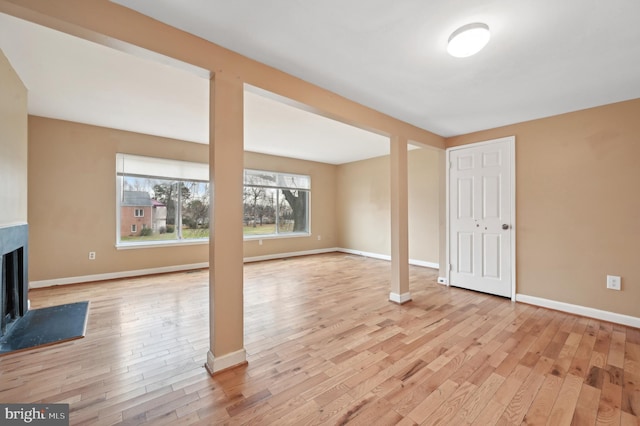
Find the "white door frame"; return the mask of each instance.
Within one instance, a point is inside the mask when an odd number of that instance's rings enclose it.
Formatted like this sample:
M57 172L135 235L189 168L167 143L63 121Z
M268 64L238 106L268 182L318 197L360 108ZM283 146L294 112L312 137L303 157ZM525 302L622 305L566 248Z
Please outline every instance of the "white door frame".
M451 161L450 156L452 151L475 147L501 142L508 142L510 149L510 157L509 159L511 167L511 208L510 227L509 231L511 234L511 301L516 302L516 182L515 139L515 135L506 137L452 147L446 149L446 215L446 282L448 287L450 284L450 273L451 269L450 252L450 221L449 217L450 189L450 177Z

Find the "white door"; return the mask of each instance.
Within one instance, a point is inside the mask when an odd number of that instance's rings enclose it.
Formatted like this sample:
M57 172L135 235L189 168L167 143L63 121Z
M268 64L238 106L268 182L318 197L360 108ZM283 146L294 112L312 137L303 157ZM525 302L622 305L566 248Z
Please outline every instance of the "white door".
M450 285L511 298L515 295L514 288L514 246L515 242L514 165L515 137L501 139L453 148L447 150L449 163L448 186L448 239L450 272L449 277Z

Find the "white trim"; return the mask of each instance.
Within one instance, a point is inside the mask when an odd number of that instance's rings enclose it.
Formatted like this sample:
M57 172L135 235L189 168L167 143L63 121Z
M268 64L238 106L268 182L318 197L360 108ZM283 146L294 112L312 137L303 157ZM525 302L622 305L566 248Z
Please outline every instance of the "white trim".
M210 264L207 262L193 264L177 265L163 267L99 274L35 281L31 281L28 288L41 288L59 285L64 285L82 283L96 281L100 281L163 273L176 272L208 268ZM313 250L285 253L280 253L268 255L244 258L244 263L308 255L327 253L341 251L337 248L326 248ZM151 247L160 247L164 245L155 245ZM134 247L126 247L127 250ZM122 246L117 249L123 249Z
M208 262L191 264L168 266L164 267L125 271L110 273L98 274L55 279L34 281L30 281L29 288L40 288L58 285L63 285L116 279L155 274L162 273L175 272L206 268L210 265Z
M139 276L192 270L208 268L209 262L203 262L201 263L187 264L137 270L132 270L109 273L80 276L34 281L30 281L29 288L41 288L59 285L64 285L118 279ZM329 248L283 253L278 253L244 258L244 263L248 263L267 260L271 260L302 256L335 252L341 252L390 261L390 256L341 248L333 247ZM430 262L409 259L409 263L413 265L437 269L439 264ZM118 249L129 249L135 247L118 247ZM160 247L168 245L153 245L152 247Z
M439 269L439 264L437 263L412 259L409 259L409 264L411 265L425 267L435 269Z
M115 247L118 250L143 249L163 247L172 247L192 245L209 245L209 238L199 238L197 239L186 239L164 240L135 242L121 242L116 244Z
M294 252L282 253L278 253L266 255L249 257L244 257L244 263L258 262L259 261L270 260L286 258L299 256L303 256L317 254L321 254L339 251L341 250L337 248L325 248L323 249L318 249L302 251Z
M390 261L392 256L368 252L357 250L342 248L337 248L333 250L345 253L357 255L383 260ZM411 265L424 267L436 269L439 269L439 264L437 263L413 259L409 259L409 264Z
M449 206L450 196L450 170L452 166L450 156L450 152L447 148L445 151L445 262L446 270L443 278L446 286L450 286L450 277L451 263L449 249L450 251L450 218L449 220L450 212Z
M516 301L533 305L582 316L624 325L637 328L640 328L640 318L603 310L546 299L522 294L516 294Z
M210 350L207 353L207 359L205 366L211 375L226 369L244 364L247 362L246 355L246 351L243 347L243 349L233 352L224 355L219 357L215 357Z
M344 253L362 256L372 258L383 260L390 261L391 259L390 255L386 255L369 252L362 251L358 250L343 248L338 248L337 250Z
M410 292L405 293L401 294L390 292L389 299L391 301L399 304L403 304L407 302L412 300L412 298Z
M515 136L510 136L511 144L510 142L511 159L510 157L511 165L511 186L512 190L511 203L511 216L510 221L511 231L511 255L512 265L511 270L512 286L511 299L514 303L516 300L516 248L517 244L516 239L516 225L517 227L516 218L516 152L515 154L516 149Z
M311 237L313 233L309 232L299 232L293 233L270 234L244 235L242 240L245 242L260 240L273 240L289 238L294 238Z
M512 284L511 295L511 300L516 302L516 201L516 157L515 153L516 141L515 136L507 136L505 137L448 148L446 150L445 162L446 172L446 199L445 203L446 215L446 223L445 227L446 233L446 263L450 266L450 228L449 217L450 176L451 162L450 155L451 151L503 142L509 142L511 177L510 181L511 187L511 215L510 219L511 241L511 280ZM450 268L448 268L446 274L447 286L450 286Z

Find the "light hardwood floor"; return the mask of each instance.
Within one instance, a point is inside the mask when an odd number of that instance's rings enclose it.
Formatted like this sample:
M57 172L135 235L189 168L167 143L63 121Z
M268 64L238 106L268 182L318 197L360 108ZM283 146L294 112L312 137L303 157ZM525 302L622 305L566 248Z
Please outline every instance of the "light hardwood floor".
M90 299L91 303L85 339L0 357L0 402L69 402L72 424L243 424L266 425L338 424L553 425L638 425L640 416L640 330L547 310L483 294L437 285L435 270L411 267L412 302L400 306L388 301L389 262L336 253L245 265L245 343L249 364L211 377L203 366L208 348L208 271L197 271L34 290L29 293L33 308Z

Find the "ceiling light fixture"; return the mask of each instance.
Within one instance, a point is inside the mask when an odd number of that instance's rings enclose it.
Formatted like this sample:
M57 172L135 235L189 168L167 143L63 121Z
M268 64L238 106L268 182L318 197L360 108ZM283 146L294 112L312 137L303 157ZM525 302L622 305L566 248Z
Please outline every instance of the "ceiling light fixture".
M454 31L449 38L448 43L447 50L449 54L455 57L462 58L470 56L475 54L485 47L490 38L490 34L488 25L481 23L472 23L463 26Z

